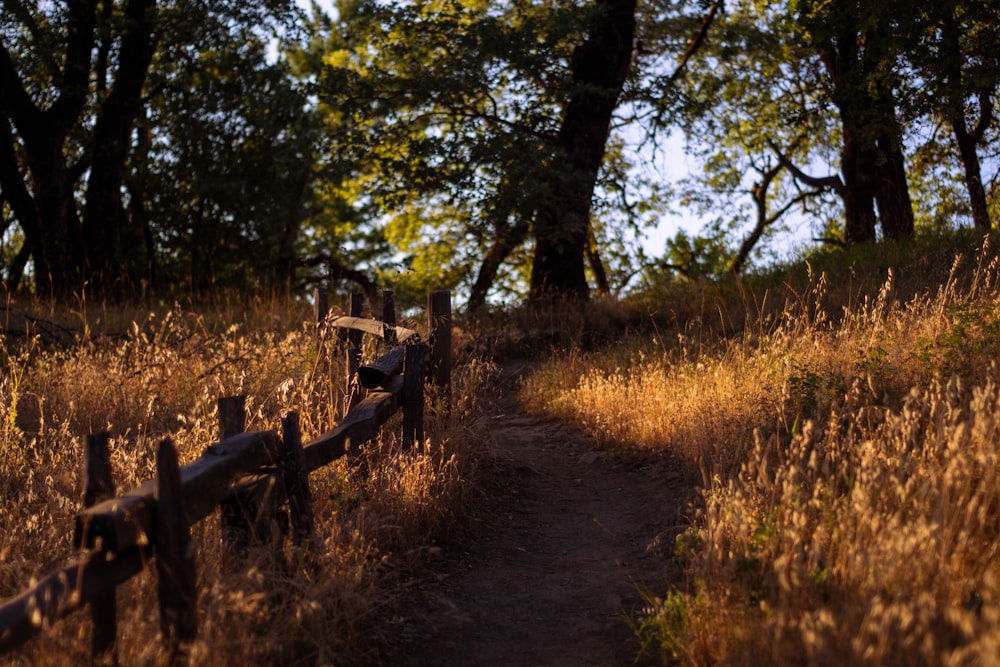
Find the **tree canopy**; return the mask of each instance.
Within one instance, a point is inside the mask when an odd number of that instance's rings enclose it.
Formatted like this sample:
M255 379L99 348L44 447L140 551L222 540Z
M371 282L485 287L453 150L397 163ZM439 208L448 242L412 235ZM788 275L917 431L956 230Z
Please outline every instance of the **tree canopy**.
M236 5L198 0L68 0L62 3L4 0L0 23L0 267L7 285L65 298L83 290L105 295L260 287L295 294L316 280L352 283L369 292L388 286L416 299L429 288L451 287L464 292L475 309L491 298L566 296L577 299L672 275L690 278L746 271L793 219L806 222L818 243L841 245L910 238L921 225L992 227L997 205L998 8L969 0L867 3L856 0L519 0L493 3L487 0L339 0L330 14L282 0ZM641 247L643 233L680 209L706 222L677 234L656 258ZM694 166L683 182L669 183L652 168L656 161L680 159ZM664 154L677 135L683 136L685 156Z

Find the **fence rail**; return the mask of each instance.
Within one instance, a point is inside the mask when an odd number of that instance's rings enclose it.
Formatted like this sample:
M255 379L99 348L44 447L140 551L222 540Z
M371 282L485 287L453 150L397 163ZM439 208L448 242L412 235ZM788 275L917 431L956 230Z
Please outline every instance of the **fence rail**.
M433 291L428 299L429 343L421 342L418 332L396 325L391 293L384 294L383 321L360 318L360 296L352 295L351 315L329 318L325 311L325 294L316 297L318 324L346 332L348 368L348 411L337 426L303 445L295 412L284 417L280 436L276 431L243 432L245 420L243 397L226 397L219 399L220 439L193 462L179 468L174 444L168 439L158 444L156 477L116 497L110 464L107 433L88 436L85 447L87 479L83 507L75 520L74 545L90 551L76 562L44 576L30 588L0 606L0 653L13 649L59 619L89 604L93 621L92 653L95 659L114 659L116 634L115 588L155 563L157 569L162 638L173 662L185 663L185 647L196 635L195 561L189 546L189 527L220 509L226 551L244 555L249 541L270 539L270 525L279 512L287 512L293 541L302 542L312 533L312 514L307 475L375 438L384 424L402 408L404 449L423 439L424 381L430 377L447 407L450 388L450 293ZM390 349L370 364L359 366L361 334L377 335ZM361 399L358 385L371 391Z

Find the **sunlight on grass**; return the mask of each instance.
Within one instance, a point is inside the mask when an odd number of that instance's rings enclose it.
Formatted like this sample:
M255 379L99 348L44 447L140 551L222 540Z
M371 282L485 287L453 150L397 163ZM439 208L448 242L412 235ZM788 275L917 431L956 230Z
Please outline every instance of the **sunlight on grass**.
M73 520L82 498L82 437L96 430L110 431L112 463L120 493L154 476L156 443L168 436L177 444L182 463L197 458L218 436L216 400L221 396L247 394L248 430L275 429L288 411L299 410L304 440L320 434L337 423L344 370L331 333L319 336L303 309L279 311L271 303L265 312L215 310L206 316L177 308L157 313L101 311L86 327L72 320L86 314L71 314L57 331L76 332L72 341L60 340L27 324L26 337L6 337L0 371L0 522L11 528L0 532L0 596L9 597L24 589L32 579L72 559ZM430 412L425 422L427 439L415 452L400 456L396 422L391 422L369 454L335 462L310 476L317 532L312 548L254 546L246 563L228 563L221 547L219 520L214 516L192 527L199 581L199 633L191 664L370 664L384 637L375 617L395 595L386 583L395 567L408 567L461 510L489 444L478 400L495 371L490 365L472 359L454 369L455 406L450 421ZM154 575L145 573L118 589L120 663L155 664L161 661ZM5 664L74 665L89 661L89 621L79 612L21 649L3 657ZM38 320L55 317L41 310Z
M613 351L559 355L524 383L521 394L554 414L580 422L607 446L670 453L701 482L701 499L691 508L692 524L678 539L676 555L685 575L662 596L652 596L632 624L647 650L669 664L996 665L1000 654L1000 379L1000 299L996 255L987 245L975 259L956 261L945 283L900 297L894 270L885 272L881 291L831 309L826 276L812 275L804 289L787 288L784 305L747 321L742 334L691 347L683 334L621 344Z

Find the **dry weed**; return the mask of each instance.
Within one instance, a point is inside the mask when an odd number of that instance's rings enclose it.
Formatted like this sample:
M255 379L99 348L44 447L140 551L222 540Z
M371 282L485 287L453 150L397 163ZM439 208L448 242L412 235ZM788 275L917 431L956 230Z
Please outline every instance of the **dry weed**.
M665 597L653 597L634 625L649 650L665 662L689 664L930 665L987 665L1000 663L1000 467L1000 364L1000 294L997 290L997 258L985 247L968 280L950 279L936 292L898 299L892 271L878 294L831 315L822 306L825 288L822 279L789 299L781 315L757 320L737 340L689 348L663 345L555 360L525 384L524 392L556 413L579 420L609 443L625 447L668 448L702 470L702 498L690 529L678 539L677 554L686 575Z
M338 421L343 369L330 332L316 333L315 326L278 313L232 318L240 324L224 325L218 312L209 318L176 309L160 314L145 314L117 335L80 332L72 346L55 345L36 334L19 341L6 340L0 370L0 519L9 529L0 532L0 595L8 598L26 587L30 580L71 559L73 520L82 498L81 439L88 431L107 430L111 436L112 465L121 491L154 476L154 446L165 436L177 443L182 463L195 459L217 438L217 398L237 394L247 395L248 430L277 429L287 411L299 411L305 440L331 428ZM218 518L209 518L191 529L197 551L199 638L191 648L193 664L369 664L377 655L381 632L375 620L392 593L384 583L394 567L409 567L461 506L486 440L479 417L478 395L493 369L473 359L454 372L455 409L450 420L431 412L426 424L427 439L417 452L400 455L392 422L372 449L377 453L339 461L310 476L316 522L316 539L304 547L265 545L253 547L245 564L222 553ZM154 575L143 574L119 588L119 657L123 665L162 664ZM89 660L89 620L78 612L2 659L3 664L74 665ZM120 321L112 312L103 311L101 317Z

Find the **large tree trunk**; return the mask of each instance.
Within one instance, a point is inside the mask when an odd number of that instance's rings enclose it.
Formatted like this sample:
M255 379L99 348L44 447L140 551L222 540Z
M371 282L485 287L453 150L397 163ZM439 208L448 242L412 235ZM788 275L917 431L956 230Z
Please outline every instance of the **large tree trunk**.
M35 266L36 286L40 292L67 297L82 286L83 239L75 198L75 179L67 163L64 146L68 133L78 122L87 101L96 21L96 3L92 0L67 0L65 46L62 68L56 77L55 99L45 110L38 107L27 90L5 45L0 44L0 113L11 120L19 135L31 183L30 211L23 210L17 213L30 244ZM16 153L14 136L6 126L0 139L8 144L2 149L5 155Z
M896 105L894 91L888 90L883 92L879 101L880 115L876 137L877 163L877 178L875 184L875 197L884 236L890 239L911 238L914 233L914 215L906 176L905 159L902 152L902 129L896 116Z
M0 186L8 203L25 235L27 247L31 253L35 248L41 255L42 241L38 214L19 167L15 150L15 143L11 130L9 120L0 113Z
M88 280L97 290L105 293L112 289L120 289L122 281L141 278L141 274L135 271L141 267L142 235L137 233L123 233L123 226L128 219L123 209L122 192L131 133L140 112L142 92L155 47L153 32L155 0L129 0L125 8L125 33L122 40L118 68L112 89L104 100L96 126L90 176L87 186L83 228L86 247ZM132 271L126 271L126 257L134 266Z
M61 297L70 296L79 290L83 284L84 249L82 229L76 207L75 192L75 180L66 164L61 142L53 143L40 149L36 146L26 145L25 151L31 177L32 199L39 226L40 244L32 248L36 285L39 293Z
M845 225L844 241L848 243L866 242L875 238L875 207L877 203L884 235L889 238L910 237L913 233L913 213L907 185L900 127L896 115L893 68L896 55L892 50L889 24L870 25L861 23L855 4L842 0L828 4L826 16L817 23L818 29L834 27L830 36L817 44L832 85L832 99L838 110L843 130L841 165L844 185Z
M574 50L571 64L573 88L563 110L562 124L556 140L555 161L549 166L546 182L550 195L537 211L534 221L535 248L531 276L531 297L537 299L552 294L581 298L588 297L585 263L593 193L603 158L613 112L630 68L634 41L636 0L597 0L594 4L594 13L585 41Z
M849 244L863 243L875 239L876 216L874 206L872 182L873 178L874 158L871 151L862 150L856 137L856 133L845 124L843 145L841 151L841 168L844 186L842 197L845 209L845 218L844 241Z
M62 60L60 69L49 84L54 101L43 109L35 102L4 44L0 43L0 117L4 126L0 131L2 170L9 178L10 157L15 155L15 172L29 174L30 193L15 191L18 201L15 211L31 249L38 291L61 297L71 296L88 283L100 291L123 277L123 256L133 251L122 247L122 189L131 133L141 105L141 94L154 48L153 31L155 0L128 0L124 8L124 32L118 44L116 74L113 86L102 99L94 99L94 92L104 92L109 48L106 38L100 45L95 71L91 71L99 4L106 20L109 4L86 0L66 0ZM66 143L72 129L80 127L83 109L97 107L92 134L84 140L85 155L73 156ZM77 201L79 172L89 172L82 222ZM20 152L24 157L24 164L18 168L16 156ZM53 45L35 45L42 52Z

